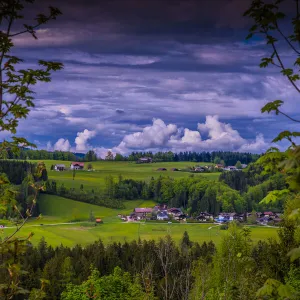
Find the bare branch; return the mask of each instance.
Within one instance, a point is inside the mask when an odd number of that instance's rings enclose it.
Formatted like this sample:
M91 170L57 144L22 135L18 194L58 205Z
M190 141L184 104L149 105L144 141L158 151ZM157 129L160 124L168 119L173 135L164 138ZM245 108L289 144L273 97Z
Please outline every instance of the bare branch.
M272 47L274 51L276 57L282 70L285 70L286 69L280 56L278 52L274 42L271 42ZM296 90L300 93L300 89L299 88L291 78L288 74L287 76L289 80ZM265 34L268 35L268 31L266 30L265 29Z
M300 120L295 119L291 117L279 110L278 111L278 112L291 120L295 122L296 122L300 123Z
M275 24L277 30L284 39L293 50L299 55L300 55L300 51L295 48L295 47L283 33L279 27L278 22L277 24L277 20Z

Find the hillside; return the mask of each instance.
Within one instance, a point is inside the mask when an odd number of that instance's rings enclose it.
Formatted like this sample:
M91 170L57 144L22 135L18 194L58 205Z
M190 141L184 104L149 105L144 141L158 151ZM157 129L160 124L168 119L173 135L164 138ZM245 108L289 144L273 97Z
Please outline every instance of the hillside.
M94 216L102 219L106 222L120 222L120 219L116 216L119 214L126 214L132 211L136 207L152 207L156 204L152 201L137 200L133 201L124 201L126 209L112 209L95 205L80 202L72 200L57 196L51 195L41 194L38 201L39 209L45 219L40 222L44 223L49 220L52 222L55 220L57 222L87 221L92 210Z
M192 173L171 171L172 168L182 169L190 166L201 165L209 165L209 163L178 162L170 162L146 164L137 164L133 162L103 161L91 162L92 166L95 171L87 171L86 169L81 171L76 171L75 180L73 180L73 171L65 171L59 172L50 170L51 165L59 164L63 164L67 167L69 167L71 162L66 161L46 160L44 162L47 168L49 179L56 180L64 183L66 187L71 187L78 188L82 183L84 188L92 189L103 188L105 177L109 175L113 176L117 180L120 175L125 179L143 180L148 181L152 177L156 178L162 175L165 176L169 176L175 178L182 178L190 176ZM195 174L194 172L193 176L205 176L210 179L217 179L221 173L207 173ZM168 171L156 171L160 168L166 168ZM39 162L36 160L32 160L29 162ZM85 167L90 163L85 163Z
M139 238L148 240L152 239L156 240L170 234L175 241L179 242L184 232L187 231L192 241L197 241L201 243L205 241L209 242L211 240L218 245L226 232L217 225L207 224L192 224L132 223L123 223L117 216L118 213L127 213L133 210L134 207L152 207L155 203L151 201L125 201L126 209L122 210L111 209L83 203L52 195L41 195L38 201L42 215L42 219L36 220L31 220L22 230L19 236L26 236L33 232L35 233L31 241L36 246L43 236L47 243L53 246L58 246L61 244L72 247L77 244L86 245L100 239L105 243L131 241ZM268 227L251 227L251 236L253 241L256 242L266 237L272 238L276 238L277 234L277 229ZM104 223L95 227L93 223L88 224L87 222L72 224L61 224L69 221L76 217L84 221L88 219L91 209L94 215L103 219ZM12 232L13 228L6 228L3 235L7 235Z

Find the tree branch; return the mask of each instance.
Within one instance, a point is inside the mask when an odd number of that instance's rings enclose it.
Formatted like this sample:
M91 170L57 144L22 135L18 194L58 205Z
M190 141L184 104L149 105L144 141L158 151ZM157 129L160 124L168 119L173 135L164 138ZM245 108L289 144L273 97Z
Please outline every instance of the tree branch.
M9 236L4 239L0 244L0 245L5 243L11 239L11 238L15 236L17 232L19 232L26 223L30 216L31 216L33 209L34 208L38 193L38 188L36 188L35 191L35 195L33 200L32 203L31 207L28 214L27 214L26 218L22 217L23 218L23 222L22 223L19 227L17 226L16 230Z
M277 20L275 24L277 30L284 39L293 50L299 55L300 55L300 51L297 50L294 46L289 40L283 33L279 27L278 22L277 24Z
M285 70L285 66L284 66L283 62L280 57L274 42L271 42L271 44L275 54L280 66L283 69L281 70ZM289 80L296 90L300 93L300 89L299 88L291 78L288 74L287 76ZM269 32L265 31L265 34L268 35L268 33Z
M291 117L279 110L278 111L278 112L291 120L295 122L296 122L300 123L300 120L295 119Z
M3 49L1 54L0 57L0 68L1 66L0 75L0 118L1 116L2 109L3 97L2 78L2 64L5 53L5 50ZM8 38L12 25L13 21L13 17L12 15L14 11L14 6L12 9L12 14L11 14L8 26L6 33L6 38Z

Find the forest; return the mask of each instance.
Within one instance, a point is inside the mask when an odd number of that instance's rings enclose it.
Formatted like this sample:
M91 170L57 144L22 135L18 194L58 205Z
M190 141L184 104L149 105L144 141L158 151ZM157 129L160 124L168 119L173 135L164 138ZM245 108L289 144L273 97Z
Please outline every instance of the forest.
M94 299L196 299L240 299L244 300L259 299L297 299L300 292L300 268L299 261L291 261L287 254L295 247L300 246L300 241L294 238L296 226L287 221L280 230L278 240L266 240L254 245L251 240L250 230L246 228L240 228L234 223L228 228L228 233L217 250L213 242L200 244L191 241L186 232L177 246L169 235L158 241L135 241L128 243L113 243L106 246L100 240L84 248L79 245L71 249L63 246L55 248L48 246L45 240L41 240L37 247L32 247L28 243L17 256L13 258L9 252L1 256L0 260L2 264L13 259L20 261L20 268L24 271L15 279L18 283L18 290L14 291L20 295L13 299L24 299L22 295L29 295L29 299L65 299L69 300ZM4 269L0 269L0 279L3 299L8 299L13 291L12 287L4 288L6 283L12 280Z
M166 152L159 152L155 153L149 152L133 152L127 156L116 153L115 155L109 156L105 159L109 159L119 161L138 161L139 158L146 157L152 158L154 162L176 162L181 161L204 162L209 162L217 164L221 163L225 166L234 165L239 161L244 164L248 164L257 160L260 155L256 154L225 151L201 152L184 152L174 153L171 151ZM52 160L75 161L86 161L90 162L94 161L101 160L93 150L90 150L84 154L60 151L53 151L24 149L20 148L18 153L14 153L11 151L7 151L6 156L7 159L39 160Z

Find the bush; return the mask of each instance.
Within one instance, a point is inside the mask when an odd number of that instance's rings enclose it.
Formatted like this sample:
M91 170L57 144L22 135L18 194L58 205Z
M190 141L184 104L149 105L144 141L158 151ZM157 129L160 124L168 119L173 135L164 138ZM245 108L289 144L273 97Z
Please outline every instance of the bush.
M228 230L228 224L223 224L220 226L220 230Z

